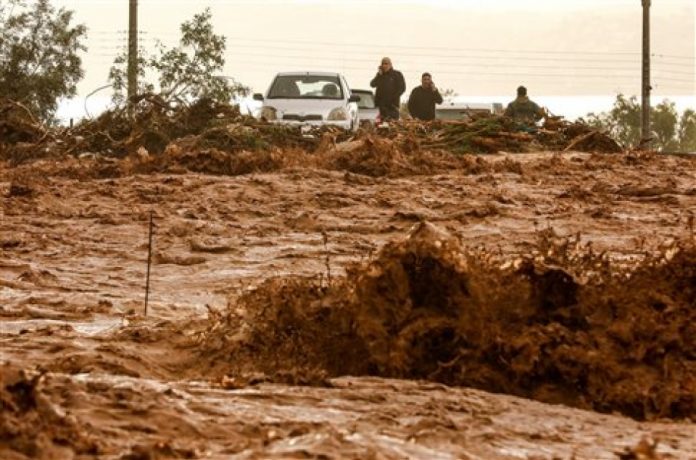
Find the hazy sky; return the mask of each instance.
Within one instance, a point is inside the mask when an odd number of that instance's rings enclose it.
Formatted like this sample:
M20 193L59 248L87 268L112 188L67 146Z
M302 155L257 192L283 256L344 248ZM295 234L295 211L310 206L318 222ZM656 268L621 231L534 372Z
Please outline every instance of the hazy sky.
M264 91L275 73L284 70L337 70L345 73L353 88L367 87L382 56L391 56L396 68L403 70L410 88L416 85L422 71L431 71L439 87L453 89L463 96L511 95L517 85L524 82L535 95L612 95L619 92L636 95L640 90L641 0L233 0L140 0L141 46L151 51L156 40L172 45L179 37L179 24L207 7L212 9L216 32L228 36L226 75L232 76L257 91ZM696 93L696 9L694 0L653 0L653 83L656 95L684 96ZM81 96L104 84L113 58L126 45L128 18L128 0L54 0L55 4L76 10L77 20L89 26L88 51L84 59L87 75L80 87Z

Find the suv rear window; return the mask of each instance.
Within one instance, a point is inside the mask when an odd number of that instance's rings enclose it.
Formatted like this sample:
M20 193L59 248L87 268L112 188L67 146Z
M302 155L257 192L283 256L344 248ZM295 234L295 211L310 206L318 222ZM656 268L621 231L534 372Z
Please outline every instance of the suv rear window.
M374 109L375 107L374 95L370 92L355 92L354 90L353 94L358 96L361 98L358 104L358 109Z

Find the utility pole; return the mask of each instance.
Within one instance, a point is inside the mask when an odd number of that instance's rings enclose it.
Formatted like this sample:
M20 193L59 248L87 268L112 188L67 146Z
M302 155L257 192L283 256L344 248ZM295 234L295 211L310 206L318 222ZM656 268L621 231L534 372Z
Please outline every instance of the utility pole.
M651 133L650 122L651 102L650 97L652 88L651 85L651 58L650 51L651 47L650 40L650 14L651 0L642 0L643 12L643 35L642 80L642 101L641 124L641 146L646 149L650 143Z
M137 95L138 87L137 81L138 75L138 0L129 0L129 24L128 47L128 87L127 89L129 104L132 97Z

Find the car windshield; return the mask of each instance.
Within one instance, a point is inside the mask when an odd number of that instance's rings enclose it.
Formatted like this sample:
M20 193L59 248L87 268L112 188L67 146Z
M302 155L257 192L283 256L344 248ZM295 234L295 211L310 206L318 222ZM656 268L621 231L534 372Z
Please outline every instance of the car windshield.
M375 109L375 103L373 94L370 92L355 92L352 94L359 96L360 100L358 103L358 109Z
M268 96L269 99L325 99L340 100L344 98L343 93L338 76L299 75L295 76L284 75L276 77Z

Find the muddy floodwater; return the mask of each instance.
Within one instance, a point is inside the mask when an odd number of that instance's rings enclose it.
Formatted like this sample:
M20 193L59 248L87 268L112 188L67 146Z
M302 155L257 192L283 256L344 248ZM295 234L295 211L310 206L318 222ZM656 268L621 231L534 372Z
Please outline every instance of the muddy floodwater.
M374 459L696 459L696 252L694 246L696 203L696 161L687 157L623 154L540 153L473 157L455 167L430 168L425 176L386 165L380 177L357 174L354 169L287 167L235 176L194 173L180 166L140 174L92 159L44 160L19 166L0 165L0 459L335 458ZM152 214L154 231L148 313L144 315L148 226Z

